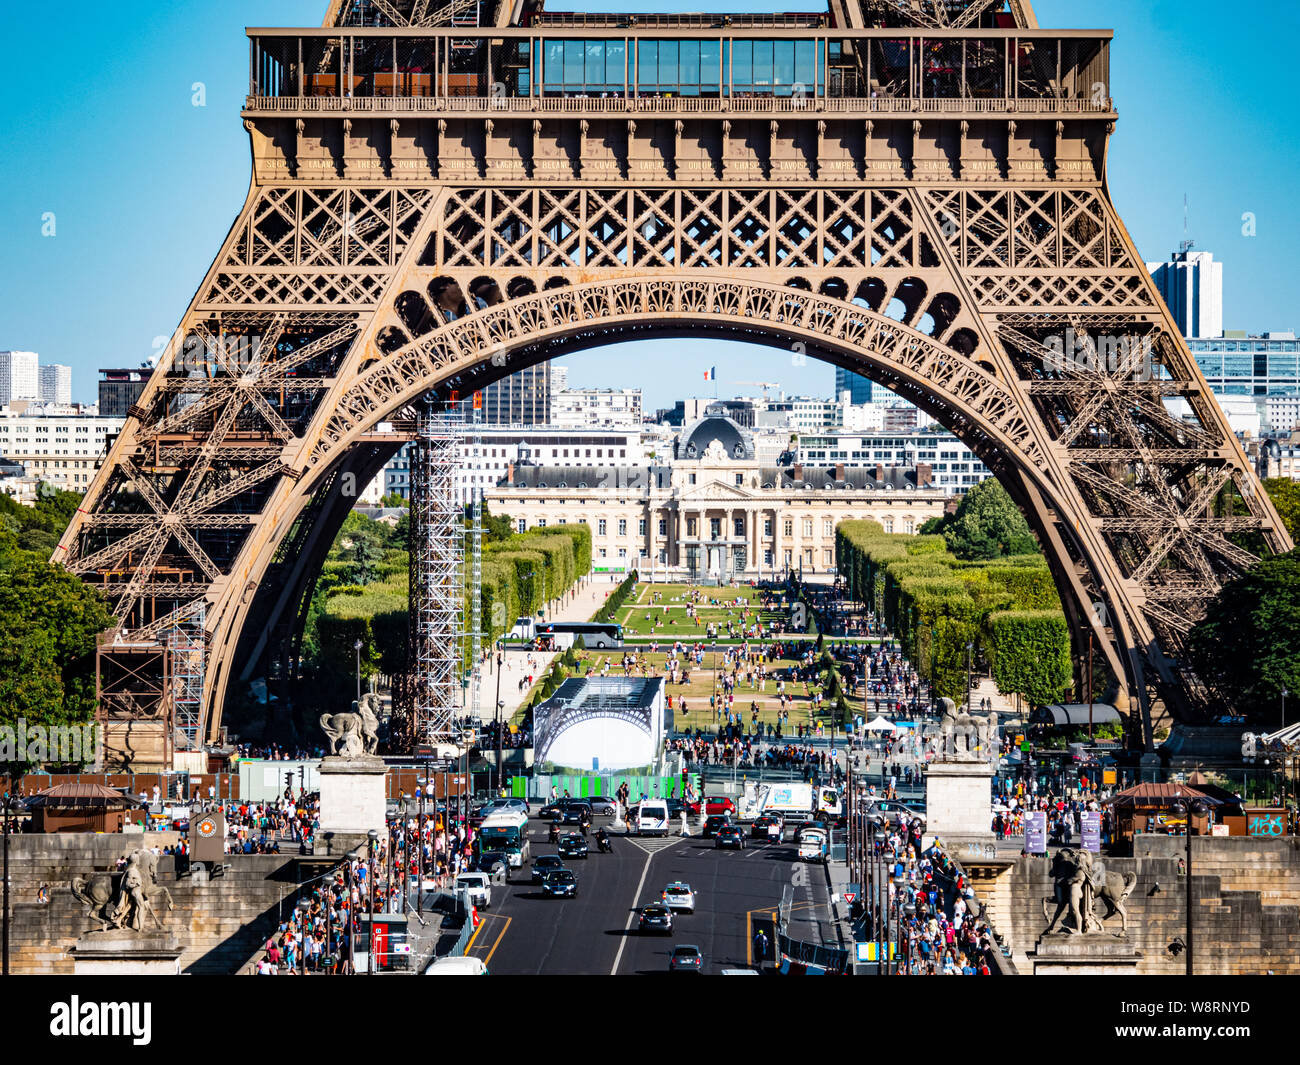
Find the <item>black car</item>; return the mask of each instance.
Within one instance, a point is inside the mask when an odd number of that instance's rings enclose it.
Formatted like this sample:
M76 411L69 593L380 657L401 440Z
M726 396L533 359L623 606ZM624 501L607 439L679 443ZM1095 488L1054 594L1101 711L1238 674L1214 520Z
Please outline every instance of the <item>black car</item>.
M719 830L731 824L730 817L725 814L711 815L706 819L702 833L704 838L713 838Z
M587 859L589 852L588 842L580 835L571 833L563 836L558 843L558 850L560 855L566 858L578 858Z
M576 875L570 870L562 868L547 874L542 883L542 890L544 895L555 898L566 897L577 897L578 891L578 883Z
M745 849L745 837L738 826L727 825L719 828L715 836L715 847L720 848L728 847L738 849Z
M592 816L590 804L583 802L571 804L563 810L562 823L567 824L580 824L584 822L590 824Z
M668 967L670 972L686 972L703 973L703 955L699 948L693 945L678 945L674 949L669 961Z
M661 905L651 905L642 908L639 912L638 925L638 931L643 933L654 932L671 935L673 931L673 916L671 910Z
M782 834L782 824L779 818L768 816L760 816L751 823L751 837L758 839L780 839Z
M546 876L553 872L564 868L563 861L559 855L549 854L539 856L532 861L532 883L537 884L544 883Z
M558 820L568 823L577 823L578 818L576 812L578 808L585 808L590 816L591 810L591 804L585 799L563 798L552 801L541 807L537 815L540 819L549 821ZM570 810L574 810L574 815L571 819L568 814Z
M497 866L503 866L508 875L509 865L509 858L505 851L497 850L490 850L479 853L474 859L472 871L479 871L491 874L496 871Z
M677 798L668 798L664 800L667 806L669 818L671 820L679 818L686 807L684 802Z

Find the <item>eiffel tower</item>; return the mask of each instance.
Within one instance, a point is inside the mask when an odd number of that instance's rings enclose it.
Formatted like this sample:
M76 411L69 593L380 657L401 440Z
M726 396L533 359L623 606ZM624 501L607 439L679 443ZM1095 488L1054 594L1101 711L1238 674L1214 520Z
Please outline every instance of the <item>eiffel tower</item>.
M195 746L219 736L225 697L252 679L291 672L316 572L353 498L407 437L422 401L467 394L521 368L562 354L638 337L733 338L810 355L882 382L957 433L995 473L1027 515L1052 566L1079 649L1093 638L1150 750L1154 720L1204 718L1214 699L1179 663L1183 640L1223 582L1291 543L1153 285L1106 189L1107 144L1118 116L1110 94L1111 32L1039 28L1029 0L835 0L811 14L753 15L546 13L542 0L333 0L322 28L249 28L250 82L243 113L254 169L246 201L54 557L107 595L119 624L101 648L101 714L119 726L109 759L138 765L167 758L177 729Z

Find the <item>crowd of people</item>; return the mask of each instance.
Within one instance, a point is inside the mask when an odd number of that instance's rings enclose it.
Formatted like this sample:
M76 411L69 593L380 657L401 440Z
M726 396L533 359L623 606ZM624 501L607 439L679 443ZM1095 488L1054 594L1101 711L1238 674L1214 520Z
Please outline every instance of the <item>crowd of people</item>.
M992 930L979 916L974 893L960 869L936 846L922 851L920 829L897 825L874 837L876 867L886 879L885 902L879 914L873 913L869 900L862 908L867 939L879 937L899 944L895 970L902 975L991 975L992 952L998 949Z
M404 912L412 908L415 893L431 895L450 889L457 874L471 867L474 859L474 827L446 817L440 810L423 816L390 818L387 832L374 843L371 858L354 858L316 882L304 897L310 904L305 914L296 907L285 913L255 967L257 974L272 975L300 972L305 957L307 972L345 973L349 971L348 933L358 931L353 916L377 912ZM258 809L253 806L244 817L256 818Z

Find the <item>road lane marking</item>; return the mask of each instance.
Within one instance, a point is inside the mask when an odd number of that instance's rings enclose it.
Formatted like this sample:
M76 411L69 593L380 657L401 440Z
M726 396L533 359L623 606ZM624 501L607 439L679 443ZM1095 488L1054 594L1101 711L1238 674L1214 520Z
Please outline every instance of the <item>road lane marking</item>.
M479 923L472 935L470 939L466 945L465 952L467 955L473 948L474 942L483 928L485 923L484 919L480 918Z
M648 873L648 869L654 854L647 854L640 880L634 893L634 905L625 923L624 933L620 941L610 976L616 975L627 940L632 920L638 909L637 904Z
M512 922L513 918L509 917L502 917L505 923L489 951L483 960L485 967L490 963L492 957Z

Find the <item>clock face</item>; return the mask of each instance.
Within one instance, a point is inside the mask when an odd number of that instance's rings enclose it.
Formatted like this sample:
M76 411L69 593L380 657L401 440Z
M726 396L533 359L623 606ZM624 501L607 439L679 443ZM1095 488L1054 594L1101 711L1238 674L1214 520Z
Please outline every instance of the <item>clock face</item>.
M215 835L217 829L216 824L214 819L209 817L202 820L198 823L198 834L204 838L210 838Z

